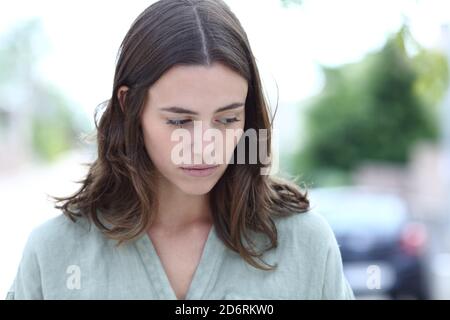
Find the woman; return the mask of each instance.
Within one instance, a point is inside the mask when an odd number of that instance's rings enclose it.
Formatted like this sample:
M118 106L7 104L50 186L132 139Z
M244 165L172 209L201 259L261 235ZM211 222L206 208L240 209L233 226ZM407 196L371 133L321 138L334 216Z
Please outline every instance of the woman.
M162 0L151 5L136 19L122 42L116 67L112 94L97 126L98 158L92 163L80 189L68 198L56 198L63 213L34 229L28 240L18 272L7 298L16 299L354 299L353 293L343 274L341 256L333 233L321 215L311 212L307 196L294 183L263 173L270 165L271 122L258 71L246 34L237 18L221 0ZM254 161L255 150L263 150L269 157ZM178 134L185 139L173 139Z

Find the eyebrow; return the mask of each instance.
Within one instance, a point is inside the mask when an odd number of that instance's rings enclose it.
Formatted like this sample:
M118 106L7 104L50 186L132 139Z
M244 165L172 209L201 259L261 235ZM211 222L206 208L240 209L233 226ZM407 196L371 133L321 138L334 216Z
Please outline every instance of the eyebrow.
M198 115L199 113L182 107L176 106L170 106L172 107L168 107L160 108L161 111L166 111L174 113L183 114ZM214 113L218 113L220 112L238 108L245 105L245 103L240 102L236 102L217 109Z

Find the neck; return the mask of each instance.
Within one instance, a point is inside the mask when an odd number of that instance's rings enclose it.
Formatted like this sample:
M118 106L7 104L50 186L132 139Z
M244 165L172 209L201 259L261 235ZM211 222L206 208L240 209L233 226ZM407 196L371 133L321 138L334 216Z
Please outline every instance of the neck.
M199 195L193 195L187 194L163 178L160 181L158 188L158 207L152 227L153 228L168 230L184 230L187 228L207 224L212 224L212 218L209 200L209 194Z

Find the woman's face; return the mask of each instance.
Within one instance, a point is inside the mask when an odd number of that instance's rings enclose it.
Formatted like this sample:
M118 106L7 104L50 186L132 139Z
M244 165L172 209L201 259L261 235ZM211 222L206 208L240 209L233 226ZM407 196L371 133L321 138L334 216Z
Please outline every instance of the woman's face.
M214 186L225 171L244 128L245 120L245 105L248 89L248 84L245 78L224 65L216 62L211 67L178 65L170 69L152 85L148 91L147 101L143 111L141 121L145 146L150 158L158 170L164 182L176 187L187 194L200 195L208 193ZM217 165L212 169L207 170L193 169L185 169L194 165Z

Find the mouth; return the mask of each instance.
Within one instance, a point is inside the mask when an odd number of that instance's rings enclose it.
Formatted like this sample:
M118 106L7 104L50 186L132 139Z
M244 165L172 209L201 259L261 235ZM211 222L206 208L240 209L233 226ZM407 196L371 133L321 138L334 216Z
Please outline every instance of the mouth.
M220 165L192 165L194 166L190 166L180 167L180 168L184 173L190 176L199 177L204 177L208 176L212 174L216 171L219 166Z

